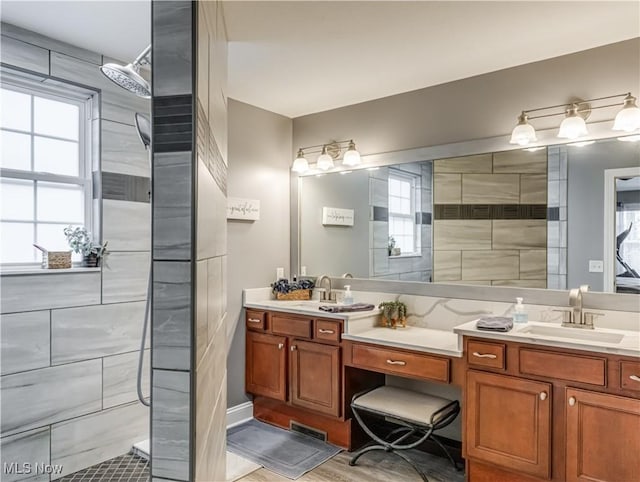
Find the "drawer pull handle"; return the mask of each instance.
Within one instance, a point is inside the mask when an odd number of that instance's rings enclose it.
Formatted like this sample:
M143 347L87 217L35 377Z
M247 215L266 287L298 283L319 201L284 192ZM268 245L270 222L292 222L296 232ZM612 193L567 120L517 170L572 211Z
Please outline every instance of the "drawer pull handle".
M575 407L576 402L576 398L572 396L573 397L570 397L568 401L569 405L573 407L574 405Z
M278 349L281 350L284 346L284 344L282 343L278 343Z
M630 375L629 378L634 381L639 382L640 382L640 376L632 375Z
M547 397L547 393L543 391L539 395L540 400L545 401Z
M396 365L405 366L407 362L403 361L399 361L388 359L387 358L386 363L392 365Z
M290 351L292 351L292 352L296 350L297 348L297 346L293 345L290 347Z
M260 319L250 318L247 320L251 323L261 323L261 320Z
M317 331L322 334L334 334L335 332L334 330L328 329L323 329L321 328Z
M473 356L480 358L485 358L496 359L497 357L497 355L491 354L485 354L477 352L473 352Z

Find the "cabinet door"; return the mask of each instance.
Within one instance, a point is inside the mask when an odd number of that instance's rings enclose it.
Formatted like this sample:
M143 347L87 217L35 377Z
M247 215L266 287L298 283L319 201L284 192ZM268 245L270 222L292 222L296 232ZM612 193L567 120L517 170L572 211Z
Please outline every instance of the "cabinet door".
M335 416L340 416L340 347L296 340L292 340L290 349L291 357L291 404Z
M567 407L566 440L567 449L566 482L584 481L595 482L628 482L640 480L640 400L582 390L568 388L566 394Z
M280 400L286 400L286 338L262 333L247 332L246 343L246 391L255 395L261 395Z
M467 372L466 399L466 443L469 457L501 466L514 471L549 479L551 459L551 384L501 375L471 371Z

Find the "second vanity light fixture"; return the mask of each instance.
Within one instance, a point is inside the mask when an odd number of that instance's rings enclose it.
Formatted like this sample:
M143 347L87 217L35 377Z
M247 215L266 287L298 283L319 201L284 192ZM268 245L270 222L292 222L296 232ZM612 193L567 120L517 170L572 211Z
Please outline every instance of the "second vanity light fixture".
M334 161L337 160L346 148L342 161L342 166L355 167L362 163L360 154L357 150L353 140L346 140L344 141L333 141L327 144L324 144L299 148L296 158L293 163L292 170L300 174L307 172L310 168L309 163L305 156L310 154L321 153L316 161L316 168L322 171L326 171L335 167Z
M533 109L524 110L518 118L518 123L512 132L510 143L524 146L537 141L535 129L529 122L529 120L546 117L565 115L565 117L560 125L557 137L572 140L588 136L588 130L585 122L592 110L618 106L622 106L615 118L612 130L630 133L640 129L640 109L636 104L636 98L631 93L627 93L580 101ZM605 105L592 105L605 101L609 101L613 99L620 99L615 102L605 103ZM543 113L531 116L531 112L550 111L547 113Z

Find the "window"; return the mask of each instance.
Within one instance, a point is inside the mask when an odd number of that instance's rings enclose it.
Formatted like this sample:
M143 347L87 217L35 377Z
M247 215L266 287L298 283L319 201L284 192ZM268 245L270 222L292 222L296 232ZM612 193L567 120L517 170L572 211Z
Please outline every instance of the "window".
M61 93L59 88L49 88L42 85L3 83L0 89L2 111L0 117L0 264L19 264L38 263L41 258L40 252L33 247L35 243L49 250L69 250L62 230L68 225L91 227L91 192L89 144L90 122L86 115L91 112L87 95L76 95L73 90Z
M395 247L400 249L400 254L415 254L421 250L416 222L416 200L419 184L419 176L403 172L390 169L388 184L389 196L389 236L395 240Z

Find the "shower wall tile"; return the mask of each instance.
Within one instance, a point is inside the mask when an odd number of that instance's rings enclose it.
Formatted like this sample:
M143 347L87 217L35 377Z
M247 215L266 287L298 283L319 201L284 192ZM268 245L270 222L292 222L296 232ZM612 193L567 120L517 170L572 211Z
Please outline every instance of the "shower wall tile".
M96 183L94 177L94 190L97 184L101 191L101 199L125 201L143 203L150 203L150 195L151 187L149 177L144 177L103 171L100 175L100 182Z
M101 118L125 124L133 125L133 112L150 112L150 100L143 99L128 92L111 81L100 72L98 65L77 59L70 56L51 51L51 75L63 79L72 81L101 91Z
M97 359L3 376L0 380L1 384L0 392L1 420L1 433L5 435L46 425L101 410L102 406L102 360Z
M2 22L1 27L3 36L10 37L32 45L57 52L98 65L102 63L102 55L73 45L44 36L32 31L10 24Z
M540 173L546 174L547 170L547 150L543 149L533 152L520 149L514 150L493 153L493 173L519 173L523 174Z
M151 247L151 204L149 203L123 201L103 199L103 239L109 242L109 251L150 251Z
M186 260L191 259L192 187L192 152L176 152L154 153L154 188L153 217L154 221L153 246L153 256L155 260L173 259Z
M537 288L542 289L547 288L547 280L539 280L515 279L513 280L494 280L490 283L494 286L507 286L512 287L533 288Z
M147 295L148 278L150 261L150 253L142 252L112 252L106 257L102 271L102 303L111 303L145 300Z
M106 357L103 360L103 408L107 408L131 402L138 401L137 388L137 373L139 357L139 351ZM142 391L145 398L150 397L150 350L144 350L142 378Z
M53 365L135 351L139 349L145 308L145 301L128 303L120 303L74 308L53 310L51 326L51 357Z
M0 365L1 375L50 366L50 311L36 311L31 312L10 314L0 317Z
M434 252L434 263L433 278L434 282L453 281L461 279L461 251L449 251L439 250Z
M547 178L545 174L524 174L520 176L520 204L547 204Z
M462 175L455 173L436 173L434 176L434 203L439 204L460 204L462 201Z
M99 272L86 272L84 273L55 273L27 275L15 275L3 277L0 286L0 297L2 301L0 307L1 313L12 313L65 307L91 305L100 303L100 293L101 281Z
M47 50L6 36L3 29L3 33L0 45L0 55L2 58L2 62L23 69L47 75L49 74L49 51Z
M152 10L153 37L152 42L154 47L153 70L153 96L164 96L186 94L192 94L192 14L192 2L173 1L157 2Z
M370 204L374 206L384 207L388 207L388 180L382 180L378 178L370 178Z
M465 204L517 204L520 198L519 175L515 174L462 174L462 202Z
M490 251L462 251L462 280L509 279L519 279L519 252L516 250L492 250Z
M53 464L61 464L64 468L62 473L51 479L56 479L126 453L130 450L133 444L147 438L149 433L149 423L148 408L137 402L127 405L121 406L53 425L51 429L51 460Z
M226 239L227 235L226 220L226 197L221 191L210 172L202 161L198 159L197 204L201 207L197 211L197 259L200 260L222 255L226 252Z
M50 431L49 427L45 427L2 438L0 442L0 462L3 468L10 464L15 463L22 467L22 463L30 463L33 468L37 464L48 464L50 461ZM2 475L3 482L15 482L19 481L40 482L49 482L49 476L45 474L10 474L3 470Z
M208 260L201 260L196 263L196 310L196 364L199 364L206 350L208 342Z
M544 248L540 250L524 250L520 251L520 279L545 279L547 274L546 270L547 264L547 252Z
M222 276L222 259L219 257L208 259L208 281L207 285L208 291L208 317L207 340L209 344L213 339L223 315L222 308L222 287L224 283Z
M546 220L493 220L493 249L545 249L547 240L547 224Z
M154 300L152 324L153 338L152 364L154 368L163 368L177 370L190 370L190 364L192 304L191 291L191 265L187 262L161 262L154 262L154 277L153 292Z
M490 153L477 155L452 158L434 161L433 173L492 173L492 154Z
M150 177L150 168L149 153L144 147L138 136L132 115L128 125L107 120L102 120L102 136L101 143L102 151L101 156L102 170L112 172L143 177Z
M160 477L185 481L189 480L190 455L189 451L190 399L190 372L170 371L154 369L153 373L152 406L152 433L151 450L153 455L152 472L152 477Z
M492 235L491 220L434 220L434 250L466 250L491 249Z

